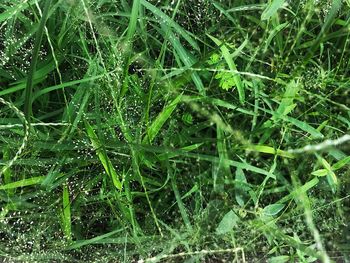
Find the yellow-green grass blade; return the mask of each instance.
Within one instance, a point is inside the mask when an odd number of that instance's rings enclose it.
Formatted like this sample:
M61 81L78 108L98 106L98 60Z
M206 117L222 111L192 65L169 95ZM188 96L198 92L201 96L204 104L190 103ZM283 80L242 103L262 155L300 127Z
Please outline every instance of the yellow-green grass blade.
M63 232L67 240L70 241L72 240L71 220L71 207L69 195L69 190L67 185L64 185L63 187L62 204L63 202L62 217Z
M244 148L249 151L253 151L257 152L270 154L293 159L295 157L293 154L283 150L273 148L273 147L265 145L250 145Z
M305 193L310 189L314 187L319 183L319 179L316 177L314 178L303 185L295 189L289 194L278 201L278 203L284 203L298 196L299 196L300 193Z
M338 179L336 175L332 169L331 165L329 164L327 160L317 154L316 155L316 156L318 160L322 165L327 172L327 179L328 183L331 188L331 190L335 193L337 189L338 183Z
M276 14L277 14L278 10L282 7L285 2L285 0L271 0L270 3L263 12L261 16L261 20L267 20L269 19Z
M14 189L17 188L39 184L45 179L45 176L37 176L39 177L34 177L21 180L13 182L3 185L0 186L0 190Z

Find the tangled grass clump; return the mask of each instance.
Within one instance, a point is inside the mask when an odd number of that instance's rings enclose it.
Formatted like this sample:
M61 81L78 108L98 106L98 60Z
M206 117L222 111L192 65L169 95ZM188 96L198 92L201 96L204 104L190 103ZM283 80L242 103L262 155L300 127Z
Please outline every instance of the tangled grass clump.
M226 0L170 1L135 0L131 1L89 0L16 0L0 2L0 203L0 259L6 262L240 262L346 262L349 258L349 222L350 151L349 50L350 1L279 0L257 1Z

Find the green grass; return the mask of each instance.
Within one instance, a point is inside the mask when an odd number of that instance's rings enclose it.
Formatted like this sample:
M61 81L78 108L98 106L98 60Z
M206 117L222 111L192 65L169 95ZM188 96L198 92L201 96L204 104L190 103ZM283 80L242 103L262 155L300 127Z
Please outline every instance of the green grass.
M0 260L8 262L289 262L349 262L350 248L350 85L350 1L333 0L273 0L255 1L231 0L159 1L147 0L121 1L101 0L1 0L0 5L0 197Z

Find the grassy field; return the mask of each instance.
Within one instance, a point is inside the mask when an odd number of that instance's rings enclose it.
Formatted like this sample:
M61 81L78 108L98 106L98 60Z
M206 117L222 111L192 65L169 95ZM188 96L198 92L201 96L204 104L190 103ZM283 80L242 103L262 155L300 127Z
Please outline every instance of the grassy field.
M77 0L0 0L0 262L235 262L350 262L350 0Z

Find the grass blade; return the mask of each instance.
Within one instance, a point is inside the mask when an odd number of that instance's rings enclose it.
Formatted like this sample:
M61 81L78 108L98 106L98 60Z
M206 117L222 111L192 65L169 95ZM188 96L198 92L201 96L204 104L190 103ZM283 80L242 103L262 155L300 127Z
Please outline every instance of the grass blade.
M276 149L272 147L264 145L250 145L245 148L245 149L249 151L255 151L257 152L270 154L279 156L293 159L295 156L291 153L278 149Z
M171 27L191 45L194 49L199 50L200 50L198 45L192 37L178 24L172 19L155 6L145 0L140 0L140 3L157 16L168 26Z
M287 116L296 106L296 104L292 104L299 91L299 85L293 80L286 86L286 90L284 94L280 104L277 110L276 110L272 119L275 120L282 117L283 116Z
M228 49L224 43L218 39L210 35L208 35L215 44L220 47L222 54L231 71L237 71L237 68ZM245 103L245 93L244 86L241 79L240 75L236 74L235 74L233 80L234 78L235 84L236 86L238 91L239 97L240 102L243 104Z
M2 11L2 13L0 13L0 23L8 19L9 19L23 10L30 4L30 5L34 4L36 0L34 1L29 1L29 3L28 3L25 1L17 5L14 5L14 6L7 9L5 10L7 11Z
M284 5L285 1L286 0L271 0L270 4L267 7L263 12L261 16L261 20L267 20L269 19L276 14L277 14L278 10Z
M168 30L163 24L161 28L165 31L169 41L172 45L176 51L180 59L185 65L188 68L192 67L195 62L195 61L192 57L192 56L181 44L179 40L170 29ZM199 76L197 72L191 73L191 77L200 94L205 95L205 89L201 79Z
M85 126L87 133L87 134L91 141L93 147L96 151L99 159L103 166L106 172L111 178L114 185L118 190L122 190L122 184L115 170L113 165L110 160L107 154L103 148L103 146L100 142L96 134L90 124L86 121L85 122Z
M143 143L147 143L152 142L155 138L166 121L168 120L172 113L176 108L178 104L181 100L182 95L181 94L175 98L171 103L166 106L163 110L156 118L147 130L146 135L143 140Z
M127 42L129 42L131 40L135 33L136 29L137 22L139 13L140 5L140 0L134 0L131 12L130 18L127 35Z
M38 30L37 31L31 62L26 86L25 93L24 112L27 120L30 124L30 118L32 114L32 100L33 80L36 69L36 65L37 65L40 48L44 32L45 25L49 15L49 10L52 0L47 0L45 3L44 11L43 12Z
M63 192L62 201L63 205L62 216L63 232L65 236L69 243L72 239L71 222L71 206L69 196L69 192L68 187L69 186L65 185L63 187Z
M86 240L78 240L73 242L73 243L64 249L68 250L71 250L80 248L84 246L96 243L103 243L103 240L120 232L124 230L125 229L118 229L102 235L97 236L93 238Z
M17 188L39 184L45 179L45 176L37 176L39 177L35 177L29 178L14 182L3 185L0 186L0 190L14 189Z

